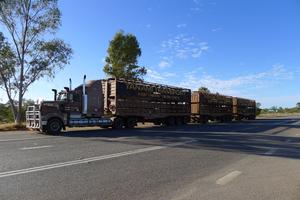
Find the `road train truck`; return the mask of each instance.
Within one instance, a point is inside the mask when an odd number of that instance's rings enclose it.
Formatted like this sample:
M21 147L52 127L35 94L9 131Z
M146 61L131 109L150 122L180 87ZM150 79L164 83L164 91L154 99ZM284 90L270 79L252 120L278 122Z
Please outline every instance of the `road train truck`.
M113 78L98 80L94 80L86 82L86 76L84 76L83 84L73 89L70 78L70 86L59 92L53 88L54 96L54 101L42 101L38 104L28 107L26 113L26 124L28 128L35 129L51 134L58 134L67 127L99 126L105 128L111 127L115 129L119 129L124 127L128 128L132 128L137 125L137 122L152 122L157 125L163 124L170 126L183 124L189 122L191 105L190 106L191 93L190 89L175 87L141 81L133 81Z

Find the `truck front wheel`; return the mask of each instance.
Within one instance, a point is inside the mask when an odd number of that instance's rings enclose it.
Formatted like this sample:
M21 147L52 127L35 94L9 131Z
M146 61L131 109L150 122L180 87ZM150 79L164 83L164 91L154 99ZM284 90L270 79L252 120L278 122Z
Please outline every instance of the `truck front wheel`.
M49 121L47 125L47 133L50 134L56 135L60 133L62 128L62 125L60 120L58 119L53 119Z
M115 129L119 129L123 128L123 122L122 118L115 118L113 122L113 124L112 128Z

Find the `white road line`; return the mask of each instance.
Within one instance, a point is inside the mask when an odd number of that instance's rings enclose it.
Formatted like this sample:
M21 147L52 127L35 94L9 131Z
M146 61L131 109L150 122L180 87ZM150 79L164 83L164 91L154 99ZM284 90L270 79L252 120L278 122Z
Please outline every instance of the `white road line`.
M104 140L111 141L120 141L118 140L122 141L120 140L126 140L134 138L132 137L117 137L115 138L104 138Z
M278 150L275 148L273 149L271 149L264 153L264 155L272 155Z
M22 169L18 170L3 172L0 173L0 178L30 173L34 172L47 170L57 168L81 164L92 162L109 159L114 158L131 155L146 152L158 150L181 145L186 144L193 142L195 142L195 140L188 140L190 141L174 143L164 146L155 146L139 149L132 150L118 153L100 156L87 158L83 159L64 162L46 165L35 167Z
M46 145L44 146L40 146L28 147L24 147L20 149L22 150L31 150L36 149L49 148L54 146L50 145Z
M233 171L226 175L221 178L219 178L216 182L216 184L220 185L224 185L231 181L237 177L241 174L243 173L240 171Z
M54 138L53 136L45 136L43 137L32 137L28 138L16 139L15 138L11 139L0 140L0 142L4 142L17 141L33 140L37 139L41 139Z

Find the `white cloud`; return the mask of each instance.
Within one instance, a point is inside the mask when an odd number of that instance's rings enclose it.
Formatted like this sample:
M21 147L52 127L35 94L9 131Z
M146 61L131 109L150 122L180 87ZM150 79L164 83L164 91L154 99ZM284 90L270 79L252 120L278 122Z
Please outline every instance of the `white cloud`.
M201 56L204 52L208 51L209 47L207 43L205 42L201 42L196 39L193 37L189 37L185 36L182 34L180 34L161 43L161 48L160 52L164 54L168 53L170 55L169 56L181 59L192 58L197 58Z
M148 81L160 83L172 85L170 80L171 76L173 78L177 76L177 74L172 72L161 72L151 69L147 69L147 74L146 78Z
M161 62L157 65L161 68L166 68L171 66L172 65L168 62L169 61L164 60L160 61Z
M222 30L222 28L220 27L215 28L211 29L212 32L217 32Z
M279 100L276 96L263 95L265 91L276 88L278 84L282 83L284 81L291 81L295 80L297 68L292 71L289 70L281 64L274 64L269 70L243 75L236 76L229 78L221 78L214 75L205 73L204 68L202 67L193 68L182 72L164 71L149 69L146 79L148 81L171 85L188 88L195 90L202 86L209 88L213 92L218 92L222 94L256 99L257 101L262 103L263 107L269 107L274 105L279 106L286 106L291 107L295 105L295 102L299 101L299 95L282 95Z
M147 70L147 75L152 81L152 79L157 80L163 80L164 78L161 74L154 70L148 69Z
M193 7L189 9L194 12L199 12L200 10L200 8L198 7Z
M177 24L176 27L179 28L184 28L188 25L184 23L180 24Z
M166 78L171 77L176 77L176 73L166 72L165 71L164 75Z
M207 87L214 92L218 92L231 95L238 94L247 89L257 89L266 88L270 86L278 81L289 80L293 79L293 73L287 70L284 66L279 64L274 64L270 70L263 72L252 74L234 77L229 79L223 79L217 78L211 75L204 75L200 76L195 72L189 72L185 74L185 80L180 83L181 86L187 87L195 90L196 89L201 86Z

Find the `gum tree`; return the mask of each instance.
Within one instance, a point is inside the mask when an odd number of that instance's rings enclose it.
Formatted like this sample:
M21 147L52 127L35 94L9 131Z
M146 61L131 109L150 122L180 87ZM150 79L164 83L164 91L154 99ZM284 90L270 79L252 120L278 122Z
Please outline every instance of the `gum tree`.
M9 101L13 109L16 124L21 124L21 114L23 97L30 85L41 78L46 77L53 78L57 70L61 69L68 63L72 53L71 48L62 39L53 38L53 36L61 24L61 13L58 7L57 0L5 0L0 2L0 22L2 26L6 28L7 37L11 44L10 46L12 55L11 57L15 62L12 69L9 70L9 75L4 78L2 77L0 82L4 85L9 85L12 87L3 87L6 91ZM8 93L13 93L18 97L15 99Z
M116 78L135 79L142 79L143 76L146 75L147 71L145 67L142 67L137 64L138 57L142 56L141 55L141 49L139 43L135 35L130 34L126 34L122 31L120 31L115 34L114 38L110 41L109 47L107 51L108 54L105 60L106 64L102 70L108 75Z
M206 93L210 93L210 90L206 87L201 87L197 90L200 92Z

